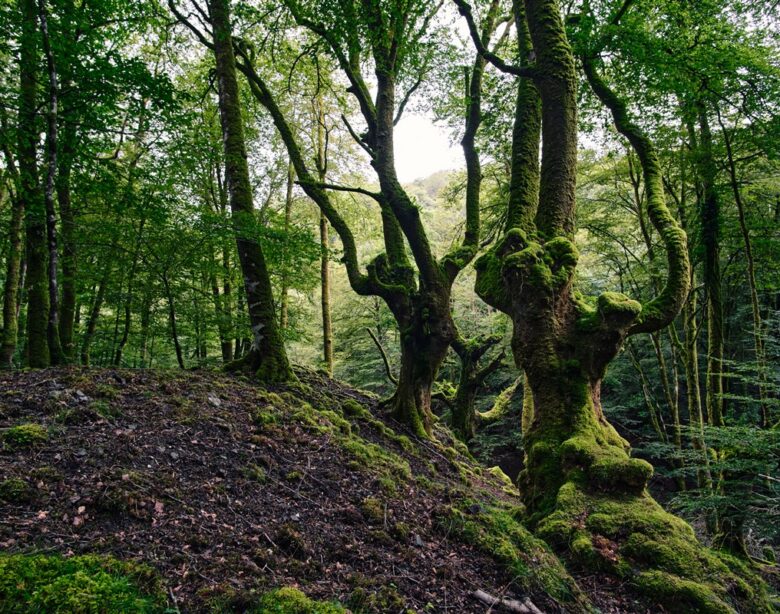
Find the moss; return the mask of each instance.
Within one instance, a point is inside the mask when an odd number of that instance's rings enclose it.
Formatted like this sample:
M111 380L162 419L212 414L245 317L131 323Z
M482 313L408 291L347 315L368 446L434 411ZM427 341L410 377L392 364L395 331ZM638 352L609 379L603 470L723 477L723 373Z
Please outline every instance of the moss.
M163 612L165 603L164 593L158 578L150 568L136 563L120 561L116 559L89 555L69 558L54 556L16 554L12 555L0 555L0 602L3 606L1 611L11 613L20 612Z
M89 409L94 412L105 418L114 418L120 415L122 413L117 408L111 405L108 401L101 399L90 402Z
M267 408L258 408L252 412L252 422L259 427L263 428L278 423L279 419L278 415L272 410L266 407Z
M9 478L0 482L0 501L5 501L11 503L23 503L28 501L32 498L33 492L27 482L19 478Z
M681 519L664 511L658 503L645 493L637 495L608 496L597 491L590 491L570 480L558 492L555 510L540 522L537 528L538 535L557 548L570 553L574 564L589 570L597 569L611 573L635 585L639 590L669 606L675 612L731 612L735 611L771 612L764 583L749 568L710 550L699 544L691 527Z
M29 477L34 480L38 480L46 482L60 482L63 478L62 473L52 466L46 465L31 469L29 473Z
M516 517L516 509L496 502L486 505L472 501L464 501L462 507L448 508L437 520L442 529L449 533L454 533L467 542L473 544L503 565L518 584L528 591L543 591L555 599L566 602L580 600L579 590L558 559L549 549L546 544L531 534ZM478 513L469 513L476 509Z
M287 481L295 482L303 480L303 476L302 471L294 470L289 472L284 476Z
M364 516L370 522L376 523L383 522L385 518L385 506L379 499L372 497L367 497L362 501L360 506Z
M346 610L340 605L334 602L328 603L311 600L301 591L292 587L284 587L272 591L263 595L256 607L249 611L259 614L346 614Z
M48 432L44 426L34 423L25 423L7 429L2 435L2 439L6 447L12 450L19 449L28 448L48 440L49 436Z
M713 589L704 584L684 580L672 574L656 571L640 573L635 581L636 586L643 592L675 612L682 614L733 614L735 610L717 597Z
M342 404L342 409L345 415L355 418L372 418L371 414L365 406L352 399L347 399Z
M367 588L363 587L358 587L353 590L349 598L348 603L349 607L359 612L382 614L390 612L403 612L405 608L405 601L394 585L390 584L388 585L383 585L373 592Z
M256 464L250 464L245 467L242 471L244 477L249 480L255 481L262 484L267 482L267 476L264 468Z
M507 494L516 496L518 493L516 488L510 477L498 466L495 466L488 469L488 473L498 479L501 485L502 490Z

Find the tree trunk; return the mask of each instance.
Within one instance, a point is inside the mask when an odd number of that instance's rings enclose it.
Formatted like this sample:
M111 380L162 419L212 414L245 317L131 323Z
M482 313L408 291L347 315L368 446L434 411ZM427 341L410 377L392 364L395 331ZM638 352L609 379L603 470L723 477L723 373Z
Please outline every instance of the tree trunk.
M47 136L46 140L47 158L47 175L44 193L47 225L48 249L48 265L49 309L47 331L51 365L61 364L65 358L61 345L59 325L58 245L57 236L57 221L55 207L55 184L58 161L58 100L59 90L56 66L50 43L46 5L46 0L39 0L39 15L44 53L46 58L49 82L49 107L47 115Z
M58 158L58 168L56 182L56 187L61 223L61 237L62 256L61 260L62 274L62 292L59 323L62 350L66 360L73 358L74 352L74 334L76 322L76 312L77 292L76 288L77 272L77 253L75 241L76 222L71 200L71 176L75 150L76 128L66 115L63 122L61 154ZM63 82L63 90L68 86Z
M698 110L698 116L700 132L699 149L697 153L698 169L703 188L703 197L701 215L701 237L704 253L703 282L706 296L707 318L707 371L706 404L708 421L711 426L723 426L724 401L723 397L724 389L724 334L722 284L720 266L720 230L721 222L720 201L715 188L716 168L712 150L712 138L706 109L701 105Z
M6 272L4 292L3 317L2 350L0 348L0 368L12 368L14 355L17 347L18 327L18 306L20 299L21 264L23 251L22 228L24 220L24 203L18 194L11 194L10 199L12 210L9 231L9 251L6 263Z
M276 317L271 284L261 246L257 238L257 220L255 216L248 167L235 62L233 51L229 7L229 0L210 0L209 9L213 32L217 76L219 87L219 104L225 154L226 177L239 257L243 274L253 340L251 349L244 363L254 371L260 379L267 382L285 381L294 378L286 353Z
M99 282L83 338L81 352L81 363L85 366L90 365L90 348L97 326L108 280L110 275L110 266L107 265L103 275Z
M178 335L178 329L175 309L173 296L170 287L167 275L164 273L162 278L168 307L168 312L171 337L173 342L178 365L182 369L186 368L183 356L183 352Z
M731 138L727 129L723 122L718 108L718 117L724 138L727 155L730 182L737 207L740 230L745 248L747 281L750 291L753 328L754 347L759 383L759 405L761 416L761 428L767 428L771 425L767 387L767 362L763 339L763 327L755 271L755 262L750 234L747 225L744 205L738 179Z
M152 300L151 284L145 289L141 312L140 335L139 362L139 367L144 369L147 365L147 347L151 322Z
M121 366L124 349L129 339L132 316L132 307L135 278L140 254L144 226L146 220L142 218L139 224L138 234L132 262L128 278L127 292L124 304L124 313L123 330L122 335L118 343L113 359L113 366Z
M331 310L331 285L330 281L329 242L328 222L326 217L321 214L319 223L320 231L321 261L320 265L322 329L323 341L323 359L326 372L332 377L334 366L332 321Z
M289 316L288 312L289 308L289 254L285 260L283 272L280 305L280 329L284 332L288 328L289 322ZM284 230L286 236L289 232L292 218L293 190L295 174L293 165L290 161L288 168L286 191L284 217Z
M319 223L321 256L320 260L321 306L323 346L323 359L326 372L332 377L334 365L333 350L333 338L331 309L330 254L328 219L321 211ZM316 125L316 165L320 182L325 183L327 172L327 144L325 130L325 118L323 110L321 97L317 97L314 102L314 117Z
M20 197L24 203L25 216L27 264L26 287L28 304L27 313L26 364L35 368L50 366L50 356L48 340L49 285L47 271L46 209L39 181L37 155L38 130L36 126L36 81L38 48L37 37L37 13L35 0L18 0L22 16L22 31L20 39L20 81L18 143L18 163L20 178Z

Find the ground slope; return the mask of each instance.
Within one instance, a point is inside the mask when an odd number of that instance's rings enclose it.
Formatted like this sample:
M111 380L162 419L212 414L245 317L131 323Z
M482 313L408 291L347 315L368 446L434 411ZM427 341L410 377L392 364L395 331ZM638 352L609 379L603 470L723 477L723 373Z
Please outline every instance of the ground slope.
M486 612L488 607L473 596L477 589L507 599L530 600L544 612L587 611L594 605L604 612L663 612L605 574L585 573L574 580L547 546L524 529L519 498L505 474L479 466L445 429L437 426L435 442L415 440L396 424L376 416L377 400L312 372L299 371L300 384L268 390L247 379L222 373L70 368L0 374L0 612L69 611L88 598L98 603L92 611L157 611L343 612L342 606L354 612ZM296 587L320 605L285 587Z

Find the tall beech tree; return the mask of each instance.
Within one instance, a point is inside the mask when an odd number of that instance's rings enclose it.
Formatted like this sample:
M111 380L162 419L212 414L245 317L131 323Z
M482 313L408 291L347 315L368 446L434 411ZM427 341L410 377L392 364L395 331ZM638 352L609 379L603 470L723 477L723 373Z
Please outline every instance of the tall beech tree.
M254 210L252 188L250 180L237 78L230 19L229 0L211 0L208 5L210 19L213 30L213 44L219 93L219 106L223 137L225 165L225 176L236 237L236 243L244 281L244 287L252 332L252 344L248 353L230 367L235 368L249 367L263 381L286 381L294 377L289 363L276 316L271 284L262 249L257 236L257 218Z

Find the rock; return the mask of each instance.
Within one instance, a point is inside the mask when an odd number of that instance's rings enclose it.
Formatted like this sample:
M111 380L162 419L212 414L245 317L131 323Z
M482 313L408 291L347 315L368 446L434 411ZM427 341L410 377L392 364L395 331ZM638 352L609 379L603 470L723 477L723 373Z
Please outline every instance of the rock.
M222 402L217 396L213 395L208 395L208 402L215 407L220 407Z

